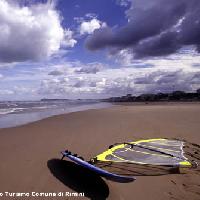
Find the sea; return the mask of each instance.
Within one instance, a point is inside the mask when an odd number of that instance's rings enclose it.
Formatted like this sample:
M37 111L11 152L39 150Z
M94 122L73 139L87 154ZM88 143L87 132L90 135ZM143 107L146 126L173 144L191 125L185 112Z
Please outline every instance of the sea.
M25 124L36 121L56 115L74 112L87 110L92 109L97 109L110 107L111 105L110 103L99 101L101 100L41 100L39 101L0 101L0 128L4 128L13 127Z

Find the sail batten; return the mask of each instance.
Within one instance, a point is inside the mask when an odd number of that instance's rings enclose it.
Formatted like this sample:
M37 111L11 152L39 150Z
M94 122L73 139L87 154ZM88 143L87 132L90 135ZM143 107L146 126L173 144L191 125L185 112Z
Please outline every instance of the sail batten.
M184 155L183 146L184 146L184 142L179 140L159 139L150 139L148 140L140 140L135 142L131 142L114 145L112 148L96 156L97 161L108 162L118 162L131 163L140 164L159 165L187 167L192 165Z

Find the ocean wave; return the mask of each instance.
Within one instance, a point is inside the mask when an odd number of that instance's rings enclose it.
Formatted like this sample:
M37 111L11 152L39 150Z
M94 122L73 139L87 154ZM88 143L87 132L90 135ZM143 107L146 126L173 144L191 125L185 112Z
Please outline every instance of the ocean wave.
M15 112L16 110L16 108L3 108L1 109L0 110L0 115L3 115Z
M67 110L73 107L95 103L97 103L98 102L93 101L89 103L88 101L82 101L72 100L70 101L1 101L0 104L0 116L4 115L13 114L27 113L38 112L53 110L57 111L60 110L60 111Z

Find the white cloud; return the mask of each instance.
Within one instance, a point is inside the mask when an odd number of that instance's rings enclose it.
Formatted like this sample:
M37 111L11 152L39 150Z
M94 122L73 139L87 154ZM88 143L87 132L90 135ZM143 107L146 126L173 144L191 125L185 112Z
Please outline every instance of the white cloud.
M183 70L179 70L175 71L156 71L149 74L147 74L136 79L135 78L135 82L136 88L140 87L143 88L144 93L150 93L167 92L171 92L177 90L187 91L189 92L194 91L200 87L200 80L196 79L198 72L187 72Z
M30 60L38 60L46 58L57 52L62 46L72 47L76 44L76 40L72 39L73 33L69 29L65 30L61 25L61 18L58 11L55 8L53 4L48 2L43 4L40 3L32 5L28 7L20 7L16 2L12 4L12 1L1 0L0 3L0 62L16 62Z
M92 34L96 29L100 29L102 27L106 27L106 23L105 22L101 22L101 21L95 18L94 18L89 21L82 21L80 25L79 30L81 35L88 34Z
M66 74L59 76L55 78L49 78L43 81L38 91L40 95L41 94L53 97L68 98L101 98L113 96L119 96L124 95L128 93L132 93L134 95L138 95L144 93L169 92L175 90L194 91L200 87L200 78L199 80L200 72L196 68L180 69L176 68L172 69L164 69L161 67L156 66L153 68L134 68L127 67L121 68L103 68L97 73L89 73L85 72L81 73L77 73L78 66L76 66L74 71L72 70ZM79 63L79 67L83 64Z
M189 46L191 47L187 47L183 48L175 54L162 57L149 58L145 59L134 59L133 55L130 51L130 49L125 49L121 50L116 53L115 51L107 56L109 59L113 59L120 67L124 67L143 68L153 68L163 70L169 70L167 71L174 70L189 70L194 68L198 69L200 65L200 56L199 54L195 52L195 50L193 46Z
M130 4L130 0L118 0L116 1L118 5L119 4L121 6L126 7Z
M29 97L40 98L101 98L113 96L119 96L131 93L134 95L138 95L144 93L169 92L173 90L177 90L194 91L200 87L200 71L198 67L193 67L193 63L198 63L199 57L196 55L185 54L183 55L175 55L164 60L164 59L145 60L143 61L139 60L135 61L133 67L125 67L115 68L102 63L81 63L80 61L72 62L61 61L55 65L52 63L46 67L35 69L36 70L31 69L31 73L28 73L29 68L18 70L21 68L8 69L6 75L1 82L0 87L4 92L3 97L9 97L6 99L21 97L25 98ZM13 90L13 85L18 86L19 90ZM15 92L12 94L8 94L7 90ZM13 75L11 74L12 70L16 71ZM153 67L145 67L148 65L153 65Z
M128 66L132 65L135 61L134 62L133 54L127 49L123 49L119 51L118 50L117 54L114 55L114 56L110 54L109 56L110 58L114 57L115 61L116 62L124 66Z
M64 33L64 38L63 45L69 47L74 47L77 42L74 38L73 40L73 31L72 31L69 29L68 29L64 31L65 35Z
M165 70L157 68L143 68L139 69L127 67L115 69L104 68L97 73L77 73L75 69L78 69L79 67L70 66L66 73L56 76L51 76L47 75L48 71L46 71L46 76L42 75L38 75L35 77L27 74L26 81L29 77L35 79L28 84L20 84L21 78L16 77L13 81L18 88L8 87L5 82L0 92L3 97L11 97L16 98L16 90L19 97L21 96L25 98L27 96L36 98L42 98L46 97L51 98L100 98L125 95L129 93L136 95L144 93L170 92L174 90L194 91L200 87L200 71L196 69L185 70L175 69L165 69ZM56 70L65 69L61 67L51 67ZM32 84L33 81L38 83ZM6 77L5 81L9 79Z
M88 13L84 16L90 19L97 18L97 14L93 13Z
M11 90L4 89L0 89L0 95L3 95L1 96L6 95L11 95L15 93Z
M64 72L60 70L54 70L50 72L49 71L48 75L57 76L63 75Z
M101 71L104 67L101 63L90 63L82 67L79 67L81 68L75 70L76 73L82 73L91 74L95 74Z

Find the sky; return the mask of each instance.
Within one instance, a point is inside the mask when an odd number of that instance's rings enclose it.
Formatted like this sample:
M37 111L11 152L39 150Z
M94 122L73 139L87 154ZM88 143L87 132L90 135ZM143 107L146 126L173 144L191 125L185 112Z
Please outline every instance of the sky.
M0 100L37 100L43 98L65 98L69 99L86 98L96 99L129 94L137 95L148 93L171 92L177 90L182 90L188 92L193 92L200 88L200 0L181 0L177 1L171 0L67 0L0 0Z

